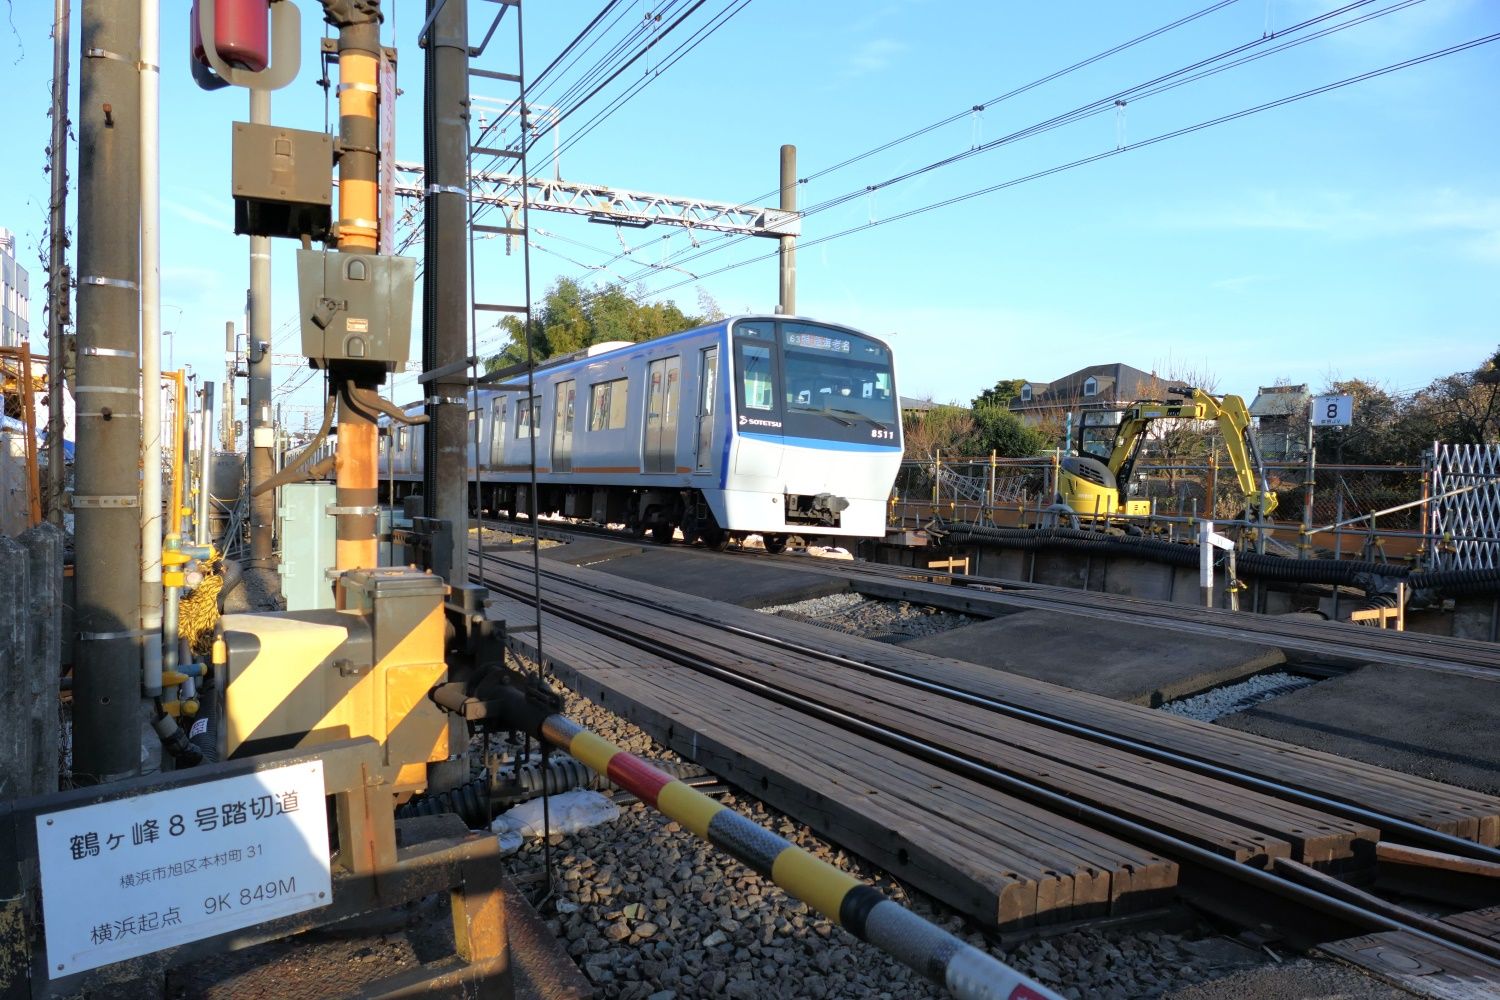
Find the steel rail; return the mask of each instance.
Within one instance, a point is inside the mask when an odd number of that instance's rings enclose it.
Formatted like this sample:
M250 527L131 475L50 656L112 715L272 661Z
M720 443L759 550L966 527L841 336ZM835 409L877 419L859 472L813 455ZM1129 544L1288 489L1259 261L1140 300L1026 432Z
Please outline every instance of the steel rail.
M1109 595L1115 602L1135 606L1185 625L1214 627L1222 632L1226 628L1248 634L1288 639L1304 645L1328 646L1335 641L1325 633L1336 630L1340 659L1350 659L1349 647L1395 663L1394 657L1410 658L1417 653L1400 647L1420 641L1423 646L1450 651L1460 657L1478 652L1469 644L1448 636L1422 635L1420 639L1396 639L1392 633L1339 622L1316 624L1276 619L1267 616L1241 614L1215 609L1219 615L1202 608L1113 594ZM862 564L841 575L896 579L925 576L929 581L948 581L966 588L998 587L1006 597L1022 601L1044 599L1082 609L1100 609L1099 592L1018 581L880 564ZM1500 663L1493 655L1486 659L1468 658L1453 664L1435 663L1431 666L1460 670L1467 665L1494 675ZM787 557L767 556L781 561ZM1423 666L1405 661L1408 666Z
M569 585L653 609L784 650L885 679L1111 747L1371 825L1384 832L1398 832L1421 846L1500 864L1500 850L1341 799L1337 799L1125 737L1049 714L952 687L892 668L870 665L841 655L640 598L619 593L603 587L548 574L563 580ZM708 641L710 645L732 652L729 647ZM487 558L503 562L498 555Z
M1173 622L1162 626L1171 630L1222 637L1227 629L1249 640L1256 638L1294 642L1306 651L1349 661L1352 649L1376 662L1485 679L1500 679L1500 664L1491 659L1471 658L1475 650L1448 636L1421 636L1422 645L1453 653L1458 662L1414 659L1424 653L1402 648L1415 640L1394 638L1378 630L1334 622L1315 625L1297 621L1265 620L1265 616L1224 613L1215 616L1204 609L1121 595L1108 595L1117 602L1137 607ZM1127 612L1104 609L1096 598L1099 592L1079 592L1074 589L991 577L968 576L940 571L869 563L837 568L811 567L793 557L746 551L733 558L753 558L798 565L802 569L852 579L862 574L877 579L904 579L924 576L930 581L947 580L967 587L999 587L1007 600L1026 605L1060 604L1098 615L1105 620L1135 621ZM577 534L635 542L618 532L571 524L541 529L560 535ZM488 520L500 530L509 530L514 522Z
M1365 933L1400 931L1491 965L1500 959L1500 943L1454 928L1451 936L1437 934L1416 925L1356 905L1287 880L1264 869L1252 867L1123 816L1076 800L929 742L859 718L843 710L788 693L725 666L642 637L624 628L557 604L532 592L483 576L480 581L523 603L545 603L549 614L792 709L979 782L1139 844L1210 873L1344 921Z

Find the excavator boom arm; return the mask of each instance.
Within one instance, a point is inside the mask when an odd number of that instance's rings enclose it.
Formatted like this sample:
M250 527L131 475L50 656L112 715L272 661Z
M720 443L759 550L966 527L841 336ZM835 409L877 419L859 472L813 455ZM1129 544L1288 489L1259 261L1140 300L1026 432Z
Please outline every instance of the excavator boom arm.
M1122 499L1147 428L1152 420L1162 419L1213 420L1218 424L1240 487L1248 502L1264 515L1268 515L1277 507L1277 494L1269 489L1264 474L1263 464L1251 425L1251 418L1242 397L1229 395L1219 399L1200 389L1184 390L1185 400L1180 403L1138 403L1125 411L1107 464L1119 484Z

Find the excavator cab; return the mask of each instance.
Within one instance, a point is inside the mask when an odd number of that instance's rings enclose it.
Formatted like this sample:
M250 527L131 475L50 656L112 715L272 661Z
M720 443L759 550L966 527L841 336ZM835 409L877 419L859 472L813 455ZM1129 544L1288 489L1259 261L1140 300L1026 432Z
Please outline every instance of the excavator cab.
M1088 456L1107 463L1114 449L1115 441L1124 418L1124 411L1109 411L1099 410L1082 412L1077 436L1076 451L1081 456Z

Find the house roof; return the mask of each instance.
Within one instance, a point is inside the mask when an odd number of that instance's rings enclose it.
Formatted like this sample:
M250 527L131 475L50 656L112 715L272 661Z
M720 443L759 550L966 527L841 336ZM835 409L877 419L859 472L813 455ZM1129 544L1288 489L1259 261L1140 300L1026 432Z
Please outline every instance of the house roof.
M924 399L912 397L899 396L900 408L903 412L908 411L926 411L934 409L939 405L930 399Z
M1187 383L1164 378L1123 363L1112 363L1085 367L1051 382L1032 380L1025 382L1032 388L1032 400L1024 401L1018 396L1009 403L1012 410L1051 408L1080 404L1090 406L1134 401L1146 398L1165 398L1169 387L1185 387ZM1092 377L1098 386L1094 395L1084 395L1085 384Z
M1248 408L1251 417L1288 417L1305 411L1311 397L1306 384L1260 387L1257 395Z

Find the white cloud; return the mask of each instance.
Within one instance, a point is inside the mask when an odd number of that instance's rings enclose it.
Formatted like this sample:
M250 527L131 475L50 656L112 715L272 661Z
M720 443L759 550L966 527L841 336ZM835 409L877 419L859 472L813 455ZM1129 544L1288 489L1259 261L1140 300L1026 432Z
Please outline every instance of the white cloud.
M232 223L222 214L215 214L186 205L176 201L171 201L163 205L167 210L187 222L224 233L233 233Z
M1244 292L1250 286L1271 280L1267 276L1255 274L1230 277L1216 280L1210 283L1210 287L1220 290L1236 293Z
M1363 240L1425 234L1453 237L1461 251L1486 259L1495 259L1496 247L1500 247L1500 197L1471 194L1451 189L1436 189L1416 194L1383 198L1369 198L1341 192L1289 196L1274 192L1259 192L1232 204L1219 204L1187 209L1159 217L1155 222L1160 228L1190 230L1253 230L1305 232L1335 239Z
M863 43L849 53L845 61L844 78L850 79L886 70L898 55L907 48L904 44L888 38L877 38Z

